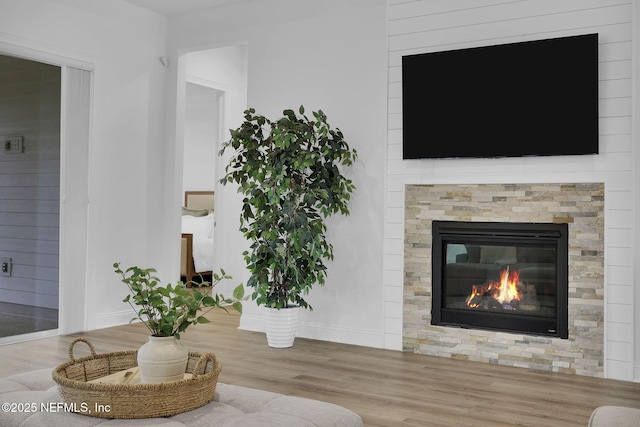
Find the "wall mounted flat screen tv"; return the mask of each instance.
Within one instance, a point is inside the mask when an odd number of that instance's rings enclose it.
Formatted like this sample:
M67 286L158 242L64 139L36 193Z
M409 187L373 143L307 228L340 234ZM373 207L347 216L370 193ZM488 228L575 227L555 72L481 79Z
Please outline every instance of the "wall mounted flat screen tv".
M598 154L598 34L583 35L482 47L402 56L403 159L438 158L467 158Z

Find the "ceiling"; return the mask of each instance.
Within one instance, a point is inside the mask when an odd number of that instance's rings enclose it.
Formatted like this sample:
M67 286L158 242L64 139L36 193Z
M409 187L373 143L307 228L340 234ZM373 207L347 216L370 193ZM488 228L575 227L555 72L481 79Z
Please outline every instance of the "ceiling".
M125 1L162 14L168 16L176 15L191 12L199 11L232 3L239 3L247 0L125 0Z

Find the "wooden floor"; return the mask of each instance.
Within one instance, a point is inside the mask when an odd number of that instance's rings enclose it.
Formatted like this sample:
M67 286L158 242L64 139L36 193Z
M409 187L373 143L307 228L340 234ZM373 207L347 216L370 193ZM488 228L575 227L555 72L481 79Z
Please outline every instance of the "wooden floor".
M618 405L640 408L640 384L507 367L297 338L294 347L289 349L270 349L263 334L238 330L239 315L219 311L209 316L214 323L192 327L182 338L183 343L195 351L213 351L223 364L220 382L332 402L350 409L361 415L366 426L554 426L586 426L592 410L600 405ZM147 331L140 323L67 336L59 336L0 347L0 377L44 367L53 367L68 360L68 344L77 336L88 338L99 353L137 348L146 341ZM74 356L80 357L86 354L82 343L77 343Z

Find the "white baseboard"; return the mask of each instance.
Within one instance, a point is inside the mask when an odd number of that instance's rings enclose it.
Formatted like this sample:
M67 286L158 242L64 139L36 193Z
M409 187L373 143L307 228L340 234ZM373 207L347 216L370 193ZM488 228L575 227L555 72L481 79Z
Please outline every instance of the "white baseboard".
M305 338L377 348L384 348L384 337L381 332L377 331L354 328L349 328L304 322L299 322L296 337ZM130 310L125 311L96 315L96 329L100 329L129 323L133 316ZM258 311L258 313L244 313L240 320L239 329L244 330L264 333L264 320Z
M363 346L377 348L384 348L384 336L378 331L322 325L308 322L300 322L297 330L296 337L313 339L332 342ZM255 315L243 314L240 321L239 329L256 332L264 332L264 319L258 314Z
M256 332L265 332L264 326L264 322L261 316L257 315L251 315L243 313L241 317L238 329Z
M123 311L101 314L96 315L95 320L96 329L101 329L130 323L135 314L130 310L123 310Z

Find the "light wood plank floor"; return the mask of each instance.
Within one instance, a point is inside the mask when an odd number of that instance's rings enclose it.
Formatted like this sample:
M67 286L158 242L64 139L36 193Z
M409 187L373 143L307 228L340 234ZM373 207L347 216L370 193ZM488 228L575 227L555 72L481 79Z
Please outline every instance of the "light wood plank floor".
M238 330L239 315L219 311L209 315L214 323L192 327L181 339L191 349L202 352L212 350L223 363L221 382L336 403L360 414L366 426L551 426L555 427L586 426L592 410L601 405L616 405L640 408L640 384L570 375L549 373L508 367L297 338L292 349L270 349L263 334ZM0 347L0 377L45 367L53 367L68 360L68 344L77 336L88 338L99 353L137 348L146 341L147 330L140 323L67 336L59 336ZM76 358L86 354L83 343L78 343L75 350Z

